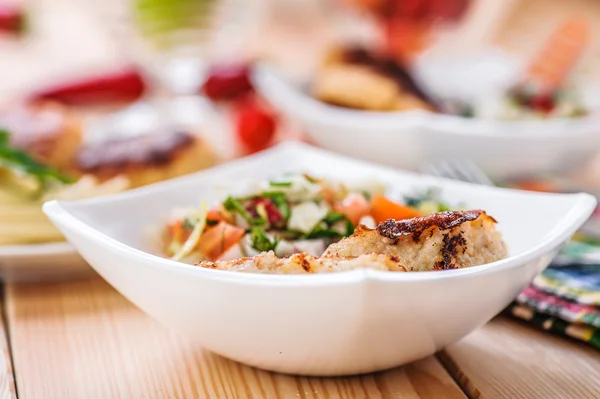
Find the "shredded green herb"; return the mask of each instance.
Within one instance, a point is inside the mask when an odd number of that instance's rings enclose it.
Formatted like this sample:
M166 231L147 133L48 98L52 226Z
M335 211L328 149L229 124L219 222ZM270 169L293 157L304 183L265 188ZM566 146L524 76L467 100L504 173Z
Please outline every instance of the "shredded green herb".
M336 239L351 235L354 231L355 227L353 224L344 214L336 212L331 212L325 216L322 221L313 228L313 230L308 233L303 235L303 238L308 239L325 238ZM334 228L333 226L343 221L345 230L342 232Z
M196 223L195 223L189 218L186 217L183 221L182 226L185 229L193 229Z
M266 224L266 220L262 218L256 218L252 217L249 213L244 207L242 203L239 199L232 197L228 197L223 204L225 209L230 212L235 212L239 214L250 226L258 226Z
M282 215L283 218L286 224L287 224L291 215L291 209L289 204L284 193L280 193L280 194L276 196L272 196L271 199L275 205Z
M431 187L419 194L404 197L406 205L413 207L427 213L434 213L448 211L455 209L457 209L440 200L441 194L441 190L435 187Z
M348 219L346 217L346 236L349 236L353 234L355 229L355 227L352 222Z
M265 226L269 224L269 219L264 203L259 203L256 207L256 212L259 216L264 222Z
M54 169L44 165L35 160L25 152L9 146L9 133L4 130L0 130L0 167L7 169L15 173L29 175L37 180L42 191L52 182L56 182L64 184L71 183L73 180L69 177Z
M268 237L264 229L256 226L251 229L250 236L253 248L261 252L267 252L275 249L280 240L276 238L272 240Z
M307 174L303 174L304 178L308 181L313 184L315 184L319 182L319 179L313 177Z
M326 215L323 221L329 225L331 225L338 222L346 219L346 217L344 214L336 212L330 212L330 213Z
M292 182L286 181L270 181L269 184L272 187L290 187L292 186Z
M318 227L314 229L311 232L306 234L303 238L308 239L328 238L333 239L342 238L344 235L338 231L327 228Z
M285 193L281 191L267 191L260 194L261 195L250 197L253 198L259 198L272 199L278 197L284 197L285 199Z

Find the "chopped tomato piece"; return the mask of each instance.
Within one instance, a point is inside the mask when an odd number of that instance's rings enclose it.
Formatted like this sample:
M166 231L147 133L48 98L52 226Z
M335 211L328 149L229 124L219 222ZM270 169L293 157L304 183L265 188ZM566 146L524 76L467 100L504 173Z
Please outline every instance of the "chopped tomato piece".
M282 214L279 210L275 205L271 199L260 198L256 198L251 200L247 203L245 209L249 212L251 216L255 217L260 216L258 212L258 208L259 206L263 207L270 225L272 226L282 223L284 218Z
M225 211L224 207L220 204L210 209L207 213L207 220L210 222L217 222L224 221L228 223L233 223L233 219L231 214L226 210Z
M374 219L376 223L380 223L388 219L393 219L398 220L411 218L415 217L424 216L424 214L416 209L409 206L397 203L381 195L377 195L373 197L371 204L371 215Z
M167 226L167 233L170 239L169 241L173 241L181 243L185 241L189 237L191 230L185 228L182 220L178 220Z
M364 195L357 193L350 193L342 202L335 207L336 211L342 213L355 225L357 225L362 217L368 215L370 212L370 206Z
M217 259L225 252L240 241L245 233L244 229L228 224L222 220L216 225L207 229L202 235L197 246L197 250L205 256L208 260L213 261Z

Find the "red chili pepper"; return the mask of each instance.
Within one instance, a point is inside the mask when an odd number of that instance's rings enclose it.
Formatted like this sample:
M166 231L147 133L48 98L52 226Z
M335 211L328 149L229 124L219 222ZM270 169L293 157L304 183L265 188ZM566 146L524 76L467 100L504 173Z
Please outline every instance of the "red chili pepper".
M13 5L9 4L4 4L0 3L0 32L4 32L14 34L18 34L22 33L25 29L26 25L26 19L23 10Z
M146 87L144 80L137 70L129 69L106 75L93 77L59 85L45 89L32 95L30 99L34 101L41 100L51 100L70 105L94 105L119 102L130 102L136 100L142 96Z
M276 121L274 116L254 101L247 101L240 104L235 113L235 123L236 133L238 138L242 144L248 151L253 152L259 151L265 149L274 139L276 127Z
M212 67L205 82L202 87L202 92L209 98L214 101L229 100L239 97L252 91L253 89L250 79L250 66L242 64L235 65L219 65Z

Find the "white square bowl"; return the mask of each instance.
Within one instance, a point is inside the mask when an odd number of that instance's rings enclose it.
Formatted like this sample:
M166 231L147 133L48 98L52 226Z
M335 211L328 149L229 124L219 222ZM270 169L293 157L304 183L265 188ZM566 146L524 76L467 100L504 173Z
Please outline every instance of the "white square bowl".
M280 372L309 375L346 375L376 371L400 365L427 356L460 339L489 320L511 302L550 261L559 249L591 214L596 202L589 194L544 194L485 187L401 172L355 160L297 143L287 143L260 154L193 175L108 197L75 202L48 202L43 210L93 268L129 300L165 325L190 337L200 345L223 356L257 367ZM316 275L283 275L249 274L197 268L153 255L156 251L146 234L148 228L162 224L166 215L175 206L197 205L202 198L215 202L224 192L214 187L229 181L238 182L245 178L263 179L294 171L339 178L343 180L373 178L404 194L432 186L440 187L445 200L485 210L499 221L498 227L509 246L510 257L494 263L460 270L402 273L362 270Z

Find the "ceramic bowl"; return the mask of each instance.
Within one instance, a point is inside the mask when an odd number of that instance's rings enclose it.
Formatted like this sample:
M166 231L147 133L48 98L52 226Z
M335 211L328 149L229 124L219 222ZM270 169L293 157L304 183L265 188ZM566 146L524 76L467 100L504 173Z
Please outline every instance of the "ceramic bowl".
M461 117L418 110L394 112L375 112L347 109L326 104L311 97L305 89L306 85L286 77L274 68L263 65L256 68L253 78L256 88L277 110L300 126L314 143L321 147L346 155L409 170L418 170L441 159L467 159L478 165L492 178L500 180L546 173L561 172L578 167L584 163L600 150L600 113L595 113L579 118L558 118L545 120L505 121Z
M43 209L69 241L101 276L138 307L170 328L189 337L197 344L220 355L252 366L284 373L325 376L358 374L395 367L427 356L461 339L500 312L546 267L562 245L590 215L597 201L589 194L543 194L480 186L403 172L351 159L299 143L286 143L265 152L189 176L107 197L76 202L48 202ZM509 248L510 257L490 264L458 270L429 272L393 273L366 269L320 275L277 275L240 273L199 268L160 257L150 232L162 224L172 207L197 205L202 198L210 203L222 198L230 184L239 184L244 178L261 179L278 176L282 172L304 172L346 180L376 179L394 190L397 196L429 187L439 187L445 201L485 210L496 219Z

